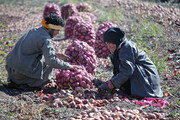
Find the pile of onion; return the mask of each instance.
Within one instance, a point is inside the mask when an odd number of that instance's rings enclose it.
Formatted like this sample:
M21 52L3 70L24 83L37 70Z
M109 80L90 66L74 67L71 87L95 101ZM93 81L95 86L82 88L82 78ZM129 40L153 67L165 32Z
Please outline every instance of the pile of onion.
M96 37L94 28L92 24L90 22L86 21L80 21L82 22L78 22L74 27L73 34L73 38L77 39L81 41L83 41L87 43L91 46L94 47L95 41L95 37Z
M75 13L71 16L68 17L66 21L65 30L65 38L67 39L72 37L73 35L74 26L79 22L83 21L87 21L91 23L95 23L95 18L94 14L86 12L78 12L80 13Z
M49 3L51 4L47 4L44 8L43 14L43 18L47 17L49 14L53 13L58 15L61 16L61 12L59 6L53 3Z
M56 70L56 79L55 81L57 85L60 89L65 89L65 90L70 88L70 87L74 89L77 87L82 87L86 89L86 88L89 89L93 87L93 85L91 81L93 78L93 76L89 73L86 71L85 67L82 66L83 69L81 70L72 71L68 70Z
M73 35L74 26L79 22L82 21L82 18L78 16L76 16L72 15L74 16L69 16L66 21L65 30L65 39L71 38Z
M109 22L103 22L98 28L98 30L96 34L96 39L94 48L95 50L95 54L96 52L97 57L102 58L106 58L110 56L110 51L106 44L103 42L103 35L106 30L113 26L118 26L116 24Z
M91 6L86 3L79 3L76 7L76 8L78 11L79 12L90 12L92 8Z
M96 23L96 18L94 14L90 12L80 12L73 14L74 15L82 17L83 20L86 21L87 21L93 24Z
M102 29L107 29L111 27L114 27L118 26L114 23L107 21L102 23L101 23L98 28L98 31Z
M72 64L83 65L89 73L94 74L97 67L97 62L95 52L93 48L94 47L89 46L86 42L81 41L77 39L73 39L73 43L67 47L66 51L65 52L66 55L70 56L71 61L70 61Z
M66 3L68 4L64 4L61 8L61 15L64 20L66 20L68 17L73 15L73 14L78 12L76 8L75 4L71 3Z

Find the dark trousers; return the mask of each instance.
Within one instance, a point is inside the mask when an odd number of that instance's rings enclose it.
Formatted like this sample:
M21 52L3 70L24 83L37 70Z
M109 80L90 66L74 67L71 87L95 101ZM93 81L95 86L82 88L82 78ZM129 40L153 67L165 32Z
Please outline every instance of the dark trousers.
M131 84L130 80L128 80L121 86L120 90L121 90L125 93L129 95L131 95Z
M6 65L7 66L5 66L8 73L7 80L7 82L12 83L19 85L29 85L27 86L31 87L41 88L46 84L50 81L49 79L51 71L52 73L52 68L48 67L49 66L44 67L43 72L43 79L37 79L29 77L18 72Z

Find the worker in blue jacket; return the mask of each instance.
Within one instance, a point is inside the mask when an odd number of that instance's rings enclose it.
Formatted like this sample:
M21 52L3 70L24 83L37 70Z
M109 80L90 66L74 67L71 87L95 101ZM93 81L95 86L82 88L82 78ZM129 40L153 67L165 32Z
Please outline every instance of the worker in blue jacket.
M51 74L53 68L65 70L72 70L79 69L79 66L68 63L68 56L64 55L65 54L56 53L55 49L53 45L53 37L54 37L59 34L59 31L64 27L65 23L61 17L55 14L50 14L50 15L43 19L41 23L42 23L42 26L34 28L30 30L26 33L18 40L13 49L7 56L6 59L6 69L8 73L7 81L10 85L20 89L40 89L44 87L50 80Z
M160 87L160 79L156 67L150 59L143 50L137 48L136 44L134 42L126 40L125 37L125 33L121 28L117 27L111 27L103 34L104 40L104 41L113 54L112 53L111 59L113 66L113 77L109 80L105 82L99 81L93 81L94 83L98 88L101 93L110 91L114 89L119 89L125 93L137 98L150 97L163 97L163 95L162 91Z

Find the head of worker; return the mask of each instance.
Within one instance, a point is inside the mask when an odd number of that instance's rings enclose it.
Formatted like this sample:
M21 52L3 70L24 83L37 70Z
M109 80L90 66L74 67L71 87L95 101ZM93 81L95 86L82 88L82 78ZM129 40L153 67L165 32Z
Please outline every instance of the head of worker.
M47 29L49 33L52 38L55 37L58 33L59 35L59 31L64 27L65 23L64 21L59 15L55 14L50 14L42 20L42 26L43 26Z
M124 30L120 29L122 28L116 27L111 27L106 31L104 32L103 37L104 42L105 42L110 50L110 51L114 52L116 49L124 40L125 33Z

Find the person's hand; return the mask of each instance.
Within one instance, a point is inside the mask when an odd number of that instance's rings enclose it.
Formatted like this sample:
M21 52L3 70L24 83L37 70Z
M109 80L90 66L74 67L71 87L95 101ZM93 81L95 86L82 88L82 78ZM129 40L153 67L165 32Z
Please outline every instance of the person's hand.
M114 85L112 84L110 80L109 81L102 83L99 87L98 85L98 90L100 94L105 94L106 92L110 92L111 93L114 89Z
M93 79L95 80L92 80L93 85L97 88L103 83L104 83L104 81L97 79Z
M56 54L58 58L63 60L64 61L69 62L70 61L70 57L64 54L60 54L58 53Z
M100 94L104 94L109 91L109 88L107 82L102 83L99 87L98 85L98 91Z
M83 69L82 66L76 65L71 65L70 68L70 70L74 71L78 70L82 70Z

